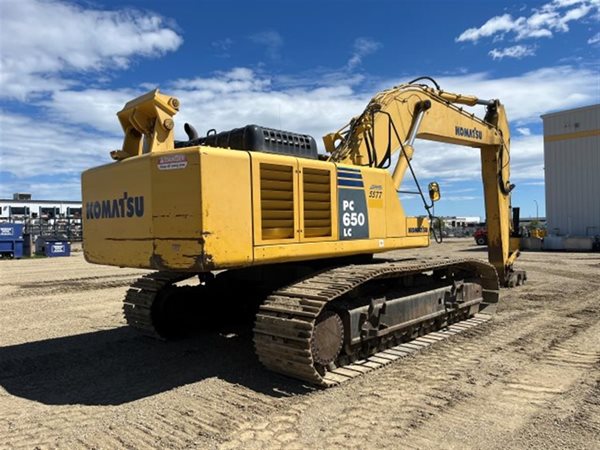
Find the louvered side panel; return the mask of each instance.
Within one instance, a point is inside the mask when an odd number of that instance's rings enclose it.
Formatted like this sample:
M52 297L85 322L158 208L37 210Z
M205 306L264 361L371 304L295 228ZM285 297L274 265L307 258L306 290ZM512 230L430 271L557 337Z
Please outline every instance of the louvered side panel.
M294 214L293 181L293 168L289 166L260 163L260 170L261 225L262 239L267 240L285 239L294 237Z
M328 237L332 235L331 200L331 172L327 170L304 168L303 173L303 213L304 220L303 229L305 238Z

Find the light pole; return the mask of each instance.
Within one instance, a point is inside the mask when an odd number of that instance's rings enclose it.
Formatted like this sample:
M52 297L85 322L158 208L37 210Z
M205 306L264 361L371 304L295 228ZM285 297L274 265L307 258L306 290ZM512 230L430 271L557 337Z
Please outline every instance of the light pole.
M533 202L534 200L536 207L536 221L540 222L539 221L538 204L538 203L534 198Z

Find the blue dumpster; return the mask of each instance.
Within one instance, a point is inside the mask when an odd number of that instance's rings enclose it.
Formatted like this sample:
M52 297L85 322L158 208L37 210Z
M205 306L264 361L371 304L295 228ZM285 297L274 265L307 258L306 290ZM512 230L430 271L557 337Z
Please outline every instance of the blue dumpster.
M71 245L69 241L63 238L58 237L54 237L40 236L36 241L36 253L44 255L48 257L70 256L70 249Z
M0 257L5 258L23 258L23 224L7 223L0 223Z

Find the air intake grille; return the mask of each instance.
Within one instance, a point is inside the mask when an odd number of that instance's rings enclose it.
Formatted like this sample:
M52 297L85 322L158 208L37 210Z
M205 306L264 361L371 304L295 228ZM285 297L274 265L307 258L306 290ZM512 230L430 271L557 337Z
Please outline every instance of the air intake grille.
M304 237L308 238L315 237L324 237L331 236L332 232L331 219L331 196L330 171L306 168L303 170L304 216Z
M277 165L262 163L260 167L261 213L262 239L267 240L294 238L294 209L293 186L293 170L292 166Z

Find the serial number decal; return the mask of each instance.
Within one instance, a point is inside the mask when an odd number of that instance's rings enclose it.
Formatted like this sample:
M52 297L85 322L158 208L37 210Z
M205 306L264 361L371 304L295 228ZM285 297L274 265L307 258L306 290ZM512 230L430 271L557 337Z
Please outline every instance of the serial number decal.
M383 195L383 186L381 185L372 185L369 187L369 191L368 198L373 199L381 199Z
M408 228L408 233L426 233L429 231L428 227L412 227Z

